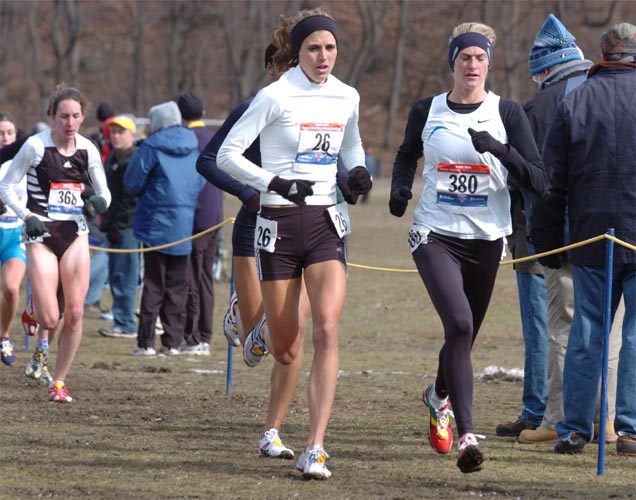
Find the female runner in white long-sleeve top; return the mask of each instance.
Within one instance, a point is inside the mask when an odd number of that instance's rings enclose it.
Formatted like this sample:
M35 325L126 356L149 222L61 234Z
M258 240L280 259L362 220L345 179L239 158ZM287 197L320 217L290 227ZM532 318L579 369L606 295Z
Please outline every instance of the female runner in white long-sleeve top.
M337 34L335 21L321 10L301 11L294 19L283 19L272 35L274 45L279 49L274 58L293 57L297 62L278 81L261 90L228 135L217 156L218 166L243 182L261 191L261 210L257 221L255 242L265 315L247 337L245 344L246 355L259 356L267 349L283 364L292 363L302 347L298 333L298 304L304 275L312 312L314 353L308 389L310 413L310 436L296 466L305 476L321 479L330 477L323 445L326 428L334 398L338 369L338 320L344 303L346 255L344 237L349 227L347 209L336 203L336 165L339 155L349 173L348 184L354 193L365 194L371 187L371 177L364 166L364 154L358 128L359 95L356 90L341 82L331 74L337 55ZM260 134L261 168L245 158L242 154Z

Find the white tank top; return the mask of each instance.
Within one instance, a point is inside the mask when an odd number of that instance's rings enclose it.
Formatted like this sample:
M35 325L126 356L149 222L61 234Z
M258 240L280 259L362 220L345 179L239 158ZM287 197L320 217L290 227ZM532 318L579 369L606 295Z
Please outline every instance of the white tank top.
M480 154L473 147L468 128L478 131L486 130L494 137L503 143L507 143L507 135L499 111L500 97L489 91L487 97L478 109L468 114L456 113L449 108L446 101L447 94L440 94L433 99L427 121L422 132L423 149L425 158L423 171L424 189L414 213L414 222L409 240L412 252L421 243L425 242L429 231L464 239L480 239L492 241L511 233L510 200L507 188L507 171L498 159L489 153Z

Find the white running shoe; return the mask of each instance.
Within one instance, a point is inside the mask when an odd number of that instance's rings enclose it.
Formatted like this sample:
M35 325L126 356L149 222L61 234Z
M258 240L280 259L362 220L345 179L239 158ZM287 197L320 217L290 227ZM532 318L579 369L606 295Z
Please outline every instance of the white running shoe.
M457 465L463 473L468 473L480 471L484 458L478 447L478 443L475 435L471 433L466 433L459 439L458 448L459 452L458 454Z
M205 342L200 343L192 346L188 345L183 345L180 347L180 351L182 354L198 356L209 356L211 353L210 344Z
M260 334L266 319L264 314L259 322L250 332L246 338L243 348L243 357L244 361L249 367L253 367L260 363L268 354L268 351L266 347L265 342Z
M236 315L237 299L236 293L232 293L229 307L224 317L223 328L225 336L229 344L236 347L240 346L240 340L238 336L238 331Z
M156 356L156 352L154 348L148 347L150 348L144 348L136 347L134 351L133 350L133 355L138 356Z
M326 466L326 460L330 457L320 445L314 445L311 450L304 449L296 464L296 469L297 469L303 472L303 476L308 479L326 479L331 477L331 473Z
M279 436L277 429L273 428L264 433L259 442L259 455L268 457L286 459L294 459L294 454L292 450L284 446Z

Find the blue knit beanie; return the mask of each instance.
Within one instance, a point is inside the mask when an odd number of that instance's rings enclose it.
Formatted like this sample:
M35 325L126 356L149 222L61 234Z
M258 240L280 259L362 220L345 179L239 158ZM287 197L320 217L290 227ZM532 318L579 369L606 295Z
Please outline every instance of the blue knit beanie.
M529 54L529 70L531 74L536 74L555 65L572 60L583 60L583 54L575 43L575 37L570 33L556 16L549 14L546 20L540 29L536 37L532 48Z

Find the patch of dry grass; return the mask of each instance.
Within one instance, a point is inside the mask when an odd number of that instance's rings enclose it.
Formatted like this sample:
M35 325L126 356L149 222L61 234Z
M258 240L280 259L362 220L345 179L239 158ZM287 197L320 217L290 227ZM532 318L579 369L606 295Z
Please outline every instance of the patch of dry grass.
M13 367L0 366L2 378L2 425L0 498L139 499L268 499L291 498L326 499L497 498L544 499L636 498L636 459L617 456L612 445L607 450L604 476L596 476L596 444L589 444L581 456L557 456L549 445L534 447L495 437L494 428L499 423L515 418L520 410L521 382L475 380L475 431L487 435L480 443L487 458L482 472L462 476L455 464L455 452L443 457L432 452L426 438L428 417L420 399L423 386L433 379L441 340L440 323L416 274L382 273L350 268L347 301L341 323L341 375L325 445L331 456L332 479L322 482L303 480L292 462L258 458L256 450L267 407L270 360L253 370L246 367L235 350L231 399L225 396L225 378L227 346L220 327L230 287L218 283L212 356L203 358L182 356L166 359L142 359L132 356L133 340L101 338L97 332L104 322L88 317L80 350L67 382L75 400L70 406L46 403L46 389L31 383L21 372L30 354L23 352L18 322L13 331L19 362ZM413 268L405 241L411 215L398 220L387 214L388 180L377 180L369 204L351 209L354 231L349 244L349 262L394 268ZM513 270L507 266L500 270L493 302L472 356L476 372L490 365L523 367L523 351ZM308 426L306 386L311 350L308 342L305 372L281 434L286 444L299 453L306 438ZM228 199L226 214L233 215L236 205Z

